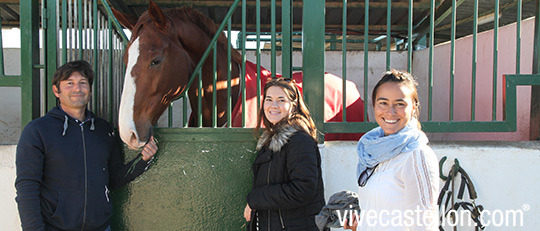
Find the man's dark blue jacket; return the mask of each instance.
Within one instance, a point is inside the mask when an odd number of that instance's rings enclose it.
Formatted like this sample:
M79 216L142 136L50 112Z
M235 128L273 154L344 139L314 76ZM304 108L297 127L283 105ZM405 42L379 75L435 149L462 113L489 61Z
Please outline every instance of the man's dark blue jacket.
M109 226L112 212L109 191L124 185L134 179L146 170L149 163L141 160L135 164L136 158L124 166L122 154L122 144L117 137L113 128L107 121L96 117L93 113L87 111L87 118L84 122L72 118L59 108L55 107L44 116L31 122L24 128L17 147L16 156L17 177L15 184L17 191L17 202L23 230L103 230ZM135 163L134 169L129 168Z

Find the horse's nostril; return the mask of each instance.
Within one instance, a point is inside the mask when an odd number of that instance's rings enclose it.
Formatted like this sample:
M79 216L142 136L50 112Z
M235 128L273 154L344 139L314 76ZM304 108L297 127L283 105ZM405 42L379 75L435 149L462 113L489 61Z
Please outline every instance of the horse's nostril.
M139 141L137 136L134 132L130 132L131 134L129 140L129 146L137 148L139 144Z

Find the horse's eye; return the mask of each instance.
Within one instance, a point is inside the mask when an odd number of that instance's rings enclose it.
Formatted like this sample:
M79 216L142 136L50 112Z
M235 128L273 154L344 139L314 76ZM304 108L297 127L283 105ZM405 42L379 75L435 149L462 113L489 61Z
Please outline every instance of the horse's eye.
M152 61L150 65L150 66L154 66L160 64L161 63L161 59L159 58L157 58L153 60Z

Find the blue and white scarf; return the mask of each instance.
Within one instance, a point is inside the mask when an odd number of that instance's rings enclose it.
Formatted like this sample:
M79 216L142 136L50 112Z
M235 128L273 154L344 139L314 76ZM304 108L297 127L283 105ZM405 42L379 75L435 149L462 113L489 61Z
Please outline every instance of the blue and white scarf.
M410 152L418 148L419 146L427 144L429 142L424 132L423 132L417 128L418 122L416 119L411 119L411 121L402 129L396 133L391 135L385 136L383 130L380 126L375 128L364 134L358 142L357 149L359 160L357 168L357 179L364 170L371 168L402 153Z

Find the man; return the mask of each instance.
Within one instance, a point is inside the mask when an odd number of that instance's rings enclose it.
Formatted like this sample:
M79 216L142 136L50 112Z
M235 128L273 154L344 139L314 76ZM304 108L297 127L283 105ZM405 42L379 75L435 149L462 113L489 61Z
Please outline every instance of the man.
M144 148L139 157L124 165L122 158L122 144L116 135L112 126L106 121L97 117L86 108L91 96L91 88L94 77L90 64L85 61L74 61L61 66L53 76L53 91L59 102L59 106L52 109L44 116L29 123L22 132L17 148L16 156L17 178L15 184L17 191L17 202L23 230L110 230L110 219L112 212L109 191L124 185L134 179L146 170L158 149L153 138Z

